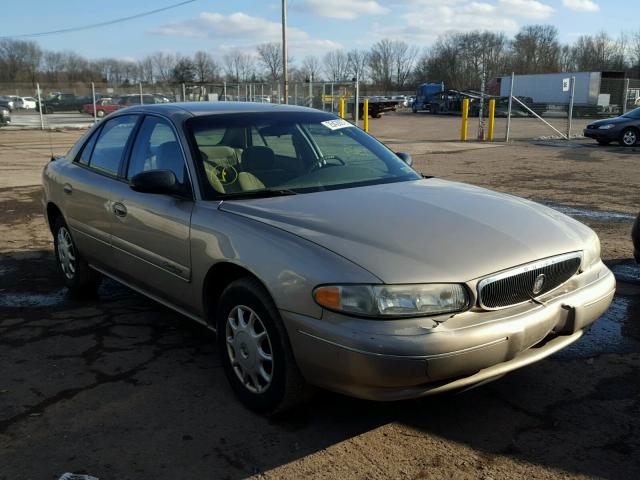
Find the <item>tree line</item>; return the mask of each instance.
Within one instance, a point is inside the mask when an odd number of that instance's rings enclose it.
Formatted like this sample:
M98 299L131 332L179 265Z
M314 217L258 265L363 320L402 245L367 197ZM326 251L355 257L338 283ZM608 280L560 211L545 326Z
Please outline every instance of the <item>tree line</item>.
M385 92L411 90L420 82L443 82L450 88L479 88L483 78L489 80L499 75L574 71L622 70L631 76L640 77L640 30L613 38L604 32L593 35L582 35L570 44L561 44L558 30L550 25L527 25L511 38L502 33L479 31L447 34L439 37L432 46L424 49L397 39L381 39L368 49L332 50L321 56L308 55L300 59L288 58L291 82L320 81L335 82L348 81L355 77L375 89ZM207 51L199 51L191 56L161 52L153 53L137 61L112 58L88 59L72 51L47 51L33 41L2 39L0 43L0 82L53 84L60 85L87 82L105 83L110 86L119 87L141 82L145 84L216 83L279 82L282 70L282 50L280 44L274 42L259 44L252 54L236 48L218 57Z

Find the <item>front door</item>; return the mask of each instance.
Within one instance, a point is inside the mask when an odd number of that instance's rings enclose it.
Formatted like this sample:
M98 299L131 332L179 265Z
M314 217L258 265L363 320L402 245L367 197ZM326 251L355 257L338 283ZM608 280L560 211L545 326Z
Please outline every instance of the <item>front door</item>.
M134 192L126 182L121 182L112 189L112 199L115 213L112 234L112 242L117 270L124 280L140 286L150 293L167 299L179 306L191 310L193 305L191 288L190 225L193 201L168 195ZM155 116L145 116L134 142L126 173L127 181L138 173L148 170L164 169L173 171L178 181L186 186L190 185L183 153L173 128L166 119Z

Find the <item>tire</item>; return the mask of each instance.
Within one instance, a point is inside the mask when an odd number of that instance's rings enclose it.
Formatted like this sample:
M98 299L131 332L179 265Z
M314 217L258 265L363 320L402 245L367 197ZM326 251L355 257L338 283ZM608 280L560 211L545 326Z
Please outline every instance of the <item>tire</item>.
M597 143L602 146L607 146L612 142L609 140L597 140Z
M101 283L102 277L99 273L91 269L88 264L82 257L74 242L69 228L64 221L59 215L53 223L54 246L56 263L62 280L72 296L78 298L86 298L95 297L97 289Z
M99 118L103 118L105 115L105 111L103 110L97 110L96 115Z
M413 106L412 111L414 114L418 113L418 110L414 107Z
M638 131L633 128L626 128L622 133L620 139L620 144L626 147L631 147L635 146L638 140Z
M259 413L273 415L284 411L300 403L307 396L308 388L297 366L289 342L288 336L277 309L265 288L253 277L245 277L231 283L222 293L219 303L216 322L218 347L226 377L239 400L248 408Z

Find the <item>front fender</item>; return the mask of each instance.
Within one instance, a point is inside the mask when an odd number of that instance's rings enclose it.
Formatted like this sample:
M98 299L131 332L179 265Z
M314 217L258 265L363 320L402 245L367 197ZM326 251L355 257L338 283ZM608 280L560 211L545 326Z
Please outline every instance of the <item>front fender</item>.
M197 202L192 215L191 246L193 283L196 291L201 291L208 271L215 264L222 261L230 262L248 270L264 284L279 309L318 318L322 317L322 310L312 299L312 289L320 284L333 283L381 283L380 279L361 267L321 246L278 228L235 214L218 210L216 202ZM201 300L196 300L199 313L204 314L205 308Z

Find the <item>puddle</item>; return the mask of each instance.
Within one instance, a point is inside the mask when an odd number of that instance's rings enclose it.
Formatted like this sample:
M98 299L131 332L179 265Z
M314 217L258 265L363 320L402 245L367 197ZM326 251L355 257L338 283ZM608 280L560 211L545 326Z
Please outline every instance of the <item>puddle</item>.
M18 293L14 292L10 293L6 293L0 292L0 307L20 308L29 307L47 307L62 304L65 300L65 290L61 290L51 293Z
M565 349L555 354L554 358L587 358L608 353L623 353L640 352L640 296L624 296L616 295L611 305L606 313L592 325L582 338Z
M640 264L634 263L621 263L609 267L614 274L618 282L625 282L629 283L640 284ZM640 322L640 318L638 321Z
M626 222L633 222L637 215L626 213L602 211L585 209L573 207L542 200L537 200L537 202L574 218L586 218L599 221Z

